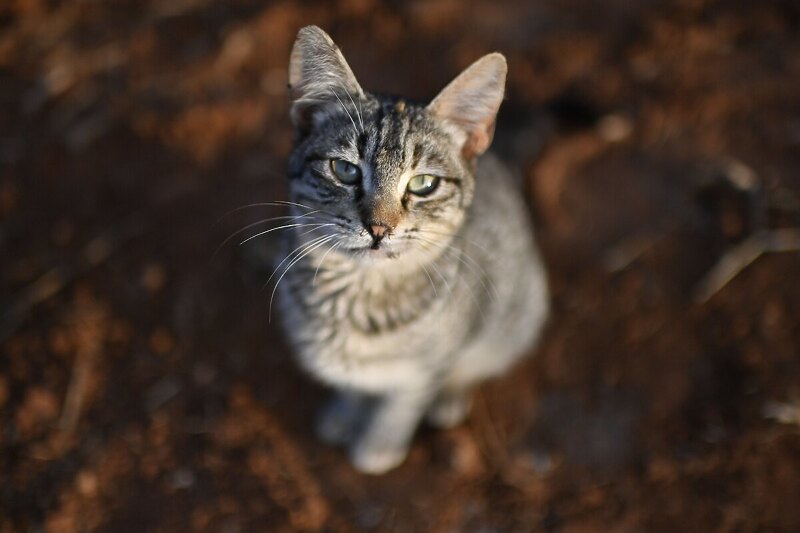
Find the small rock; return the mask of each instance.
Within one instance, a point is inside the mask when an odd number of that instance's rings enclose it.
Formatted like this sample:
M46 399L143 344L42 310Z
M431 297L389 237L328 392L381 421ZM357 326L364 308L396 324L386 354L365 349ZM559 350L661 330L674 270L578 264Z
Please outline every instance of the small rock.
M195 482L195 475L191 470L184 468L180 468L172 473L170 481L170 486L174 489L178 490L190 488Z
M93 472L81 471L76 478L76 483L79 493L84 496L93 496L97 493L98 483L97 477Z
M175 341L172 335L164 328L157 328L151 335L149 341L149 345L152 351L160 355L165 355L172 351L175 345Z
M155 411L170 400L179 393L182 387L180 383L171 377L165 377L160 380L150 387L145 394L145 406L149 412Z
M386 511L384 507L374 503L365 503L360 508L356 516L356 521L360 528L367 529L373 529L380 525L386 515Z
M152 262L146 265L143 270L140 283L148 292L153 293L159 292L164 286L166 282L166 270L162 264Z
M527 455L528 464L535 473L540 476L546 476L553 470L555 463L552 454L544 450L538 449L532 449Z
M104 110L100 110L76 122L66 133L65 142L69 150L74 153L79 153L87 149L96 141L101 138L110 130L113 125L113 119L109 111Z
M53 421L58 415L60 407L60 402L53 392L42 387L34 387L29 390L22 405L18 410L16 414L16 422L19 430L23 435L33 430L38 426Z
M449 432L450 441L450 462L454 470L463 475L468 476L475 476L479 474L484 470L484 466L480 451L471 433L464 428L458 428Z
M610 114L602 118L597 125L597 130L600 137L609 142L620 142L628 138L631 134L633 130L633 124L629 118L620 114Z
M783 424L800 426L800 403L768 402L763 406L762 413L765 418L774 420Z
M759 179L758 176L754 170L740 161L734 160L728 163L726 171L726 175L729 181L740 190L747 191L751 190L757 187L759 183Z
M195 384L199 386L206 386L213 382L216 377L217 373L216 369L211 365L203 361L200 361L193 366L192 376Z

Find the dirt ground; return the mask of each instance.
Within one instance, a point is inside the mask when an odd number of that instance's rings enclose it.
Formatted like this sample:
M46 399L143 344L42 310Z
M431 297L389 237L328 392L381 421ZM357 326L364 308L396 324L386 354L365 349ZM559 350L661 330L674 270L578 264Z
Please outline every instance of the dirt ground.
M791 250L763 255L728 280L713 274L721 258L746 257L757 242L797 247L800 204L800 4L786 1L409 1L343 0L336 2L7 0L0 7L0 531L571 531L799 531L800 511L800 253ZM429 99L466 64L492 50L504 51L510 63L509 89L494 144L527 175L527 190L552 283L554 312L541 345L512 374L481 387L469 423L450 431L420 430L406 465L383 477L366 477L351 469L342 451L319 444L311 433L311 418L329 393L297 371L280 331L269 322L268 260L276 248L271 237L216 248L235 230L282 210L244 205L285 198L283 172L291 141L285 86L289 50L299 26L322 25L337 40L365 88Z

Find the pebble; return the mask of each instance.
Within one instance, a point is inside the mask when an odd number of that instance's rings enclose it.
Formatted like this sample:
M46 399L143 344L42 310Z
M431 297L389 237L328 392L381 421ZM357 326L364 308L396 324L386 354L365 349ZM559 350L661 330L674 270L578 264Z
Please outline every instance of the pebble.
M601 138L608 142L620 142L628 138L631 134L633 130L633 124L629 118L620 114L611 114L603 117L599 122L597 126L597 131Z

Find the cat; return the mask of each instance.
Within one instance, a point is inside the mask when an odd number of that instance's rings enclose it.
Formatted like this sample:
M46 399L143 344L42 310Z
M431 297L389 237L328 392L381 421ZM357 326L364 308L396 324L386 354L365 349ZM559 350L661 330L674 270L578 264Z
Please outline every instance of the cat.
M507 68L503 54L489 53L466 69L425 106L403 98L369 94L362 89L337 46L322 29L310 25L299 31L290 56L289 87L296 142L289 159L288 185L292 219L283 241L286 253L276 291L283 326L303 368L338 392L317 418L316 431L324 442L349 445L350 460L360 472L381 474L403 463L416 428L424 417L437 427L453 427L468 415L471 389L484 379L501 374L533 347L548 315L549 301L545 271L535 241L527 209L511 173L487 150L492 140L497 112L503 98Z

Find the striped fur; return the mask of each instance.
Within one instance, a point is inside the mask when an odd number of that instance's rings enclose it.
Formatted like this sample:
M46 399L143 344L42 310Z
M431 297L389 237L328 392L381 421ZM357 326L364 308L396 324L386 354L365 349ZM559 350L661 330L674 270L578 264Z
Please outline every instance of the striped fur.
M481 154L488 146L505 79L505 62L498 53L487 56L457 78L428 106L402 99L363 92L339 51L322 30L312 27L301 30L292 55L290 78L298 139L289 163L289 189L297 226L285 233L285 259L277 295L283 324L303 366L315 376L338 390L339 395L319 418L318 431L326 441L350 444L351 459L362 472L381 473L402 462L415 429L425 413L432 422L445 426L458 423L467 412L469 391L476 383L507 370L535 342L548 311L545 274L536 248L526 208L508 171L490 154ZM359 165L363 178L353 186L340 182L331 170L330 159L344 160ZM418 197L407 191L408 180L419 173L440 176L439 186L430 196ZM375 223L388 229L380 241L369 230Z

